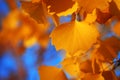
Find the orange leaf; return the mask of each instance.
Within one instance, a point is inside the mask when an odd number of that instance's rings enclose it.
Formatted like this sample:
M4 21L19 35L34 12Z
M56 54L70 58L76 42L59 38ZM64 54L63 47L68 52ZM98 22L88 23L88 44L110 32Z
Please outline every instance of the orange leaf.
M41 23L47 25L48 25L47 17L47 13L45 5L41 2L35 3L25 1L21 1L21 5L23 10L29 14L29 15L39 23Z
M80 11L81 14L87 13L91 13L94 9L98 9L103 10L107 8L108 6L109 8L109 2L112 0L85 0L87 1L81 0L75 0L79 3L78 4ZM98 4L99 4L99 5L98 6Z
M108 21L112 16L112 15L109 10L109 8L106 8L106 9L102 11L98 9L97 8L96 14L97 12L97 23L98 21L101 25L102 24Z
M118 80L114 72L112 71L106 71L102 73L102 74L105 79L106 80Z
M102 61L106 60L104 61L110 61L117 57L117 53L120 49L120 40L114 37L112 37L107 39L106 40L101 42L100 47L99 49L98 47L98 50L96 54L98 59L101 57L101 61L102 60L102 56L104 60ZM97 56L97 54L98 54L98 55ZM98 58L98 56L99 56L99 57Z
M93 65L95 62L101 67L101 71L105 70L102 64L105 62L106 62L111 64L113 60L113 59L117 57L117 53L120 49L120 40L114 37L110 37L112 38L109 38L104 41L102 41L100 42L100 46L95 53L91 53L91 57Z
M43 0L44 2L44 4L45 2L48 9L48 12L51 14L57 14L59 16L64 16L65 14L65 16L69 14L71 14L77 10L77 4L74 4L76 3L72 0ZM63 5L63 6L62 7L62 5ZM64 5L65 5L65 6L64 7Z
M84 75L85 76L80 79L85 80L107 80L105 79L104 78L101 74L96 74L86 73L84 74L83 72Z
M51 66L40 66L39 68L40 80L67 80L67 79L64 73L61 69Z
M100 68L98 64L96 62L92 67L92 61L91 60L87 60L79 64L80 70L81 71L85 73L95 73L93 74L97 73L100 73ZM94 65L94 70L93 68Z

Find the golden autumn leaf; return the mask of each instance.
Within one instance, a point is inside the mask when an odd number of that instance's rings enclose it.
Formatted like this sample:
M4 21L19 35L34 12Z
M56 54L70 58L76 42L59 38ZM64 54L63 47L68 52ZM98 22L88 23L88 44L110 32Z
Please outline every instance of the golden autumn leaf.
M111 0L85 0L87 1L81 0L75 0L79 3L78 4L80 11L81 14L87 13L91 13L93 10L97 8L98 9L103 10L107 8L108 6L109 8L109 2L111 2ZM99 5L98 6L98 4L99 4Z
M86 16L85 21L89 23L91 23L95 22L97 18L96 9L95 9L91 12L93 13L88 13Z
M74 58L66 58L61 62L62 68L65 72L66 72L72 77L77 78L79 74L79 66L77 62L76 62Z
M40 66L38 70L40 75L40 80L67 80L67 79L63 71L60 69L53 66Z
M46 8L44 4L45 3L40 2L36 3L32 3L31 1L21 1L21 8L26 12L34 19L39 23L41 23L47 25L48 25L47 17L47 13Z
M84 51L88 50L96 41L99 34L95 26L94 25L90 25L87 23L83 21L82 22L72 21L74 22L70 22L62 24L54 29L51 34L50 36L52 40L52 44L55 45L56 49L58 50L63 49L67 52L71 54L73 54L77 51L79 50Z

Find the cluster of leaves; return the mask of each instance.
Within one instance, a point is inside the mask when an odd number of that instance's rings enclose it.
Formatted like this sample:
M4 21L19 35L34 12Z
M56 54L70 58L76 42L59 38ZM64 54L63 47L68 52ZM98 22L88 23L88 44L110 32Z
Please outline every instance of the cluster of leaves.
M39 71L41 80L68 80L65 74L71 75L70 76L69 80L117 80L117 78L114 73L113 70L114 65L110 66L113 64L113 59L117 57L117 54L120 49L120 39L119 41L120 33L120 19L119 21L120 15L120 1L118 0L20 0L21 4L21 8L17 8L17 6L15 0L11 3L11 0L6 0L11 9L11 11L7 17L3 20L2 25L2 29L0 33L0 47L3 48L0 52L1 53L8 49L12 49L15 54L21 54L26 48L31 46L37 42L42 46L42 49L46 49L48 42L51 39L52 44L55 46L56 50L65 50L66 52L65 59L60 63L61 67L62 68L58 68L55 66L47 66L43 65L39 67ZM71 15L71 21L66 23L60 23L60 17L63 16L69 16L67 15ZM48 18L52 18L54 22L55 28L51 31L53 32L48 33L49 28L51 27ZM112 37L104 37L109 33L113 33ZM21 44L18 46L19 42ZM115 24L112 23L115 22ZM110 77L108 76L111 75Z

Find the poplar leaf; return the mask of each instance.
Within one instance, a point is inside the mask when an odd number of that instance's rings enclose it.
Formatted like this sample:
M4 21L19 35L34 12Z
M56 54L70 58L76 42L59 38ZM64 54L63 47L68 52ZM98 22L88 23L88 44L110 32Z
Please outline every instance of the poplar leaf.
M52 40L52 44L55 45L56 49L58 50L63 49L67 52L71 54L73 54L77 51L80 50L85 51L89 49L96 41L98 36L99 36L99 34L95 26L94 25L90 25L87 23L83 21L84 22L80 22L75 21L71 22L70 22L62 24L54 29L51 34L50 36Z

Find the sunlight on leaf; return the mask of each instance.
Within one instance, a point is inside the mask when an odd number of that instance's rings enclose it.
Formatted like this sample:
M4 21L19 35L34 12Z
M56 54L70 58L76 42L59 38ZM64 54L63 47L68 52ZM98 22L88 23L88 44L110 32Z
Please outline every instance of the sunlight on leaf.
M54 29L51 34L51 36L50 36L52 40L52 44L55 45L56 49L58 50L63 49L67 51L68 53L73 54L78 50L86 51L87 50L95 43L99 34L95 26L94 25L90 25L87 23L83 21L84 22L80 22L75 21L71 22L70 22L62 24Z
M91 23L95 22L97 18L96 11L96 10L95 8L91 14L90 13L88 14L87 15L85 19L86 22Z
M72 58L68 58L64 59L64 61L60 64L62 65L62 69L66 72L71 76L75 78L77 78L79 73L79 66L77 62Z

